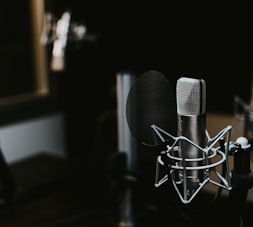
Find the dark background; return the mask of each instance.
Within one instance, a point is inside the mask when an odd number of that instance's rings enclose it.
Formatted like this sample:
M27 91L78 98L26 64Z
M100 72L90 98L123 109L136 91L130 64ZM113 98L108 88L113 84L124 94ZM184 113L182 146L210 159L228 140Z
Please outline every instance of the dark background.
M71 23L84 24L87 28L87 35L93 35L97 38L92 41L86 40L78 41L68 40L65 53L66 67L64 71L54 72L48 68L51 94L52 98L40 100L36 100L32 103L20 103L13 108L12 106L1 106L1 124L26 118L35 117L49 112L62 111L66 119L67 149L70 154L91 154L103 148L112 152L117 150L116 125L116 73L123 70L132 71L138 76L149 70L156 70L164 74L174 90L178 78L182 76L205 79L207 88L207 110L220 113L233 114L233 96L238 95L248 104L251 97L251 87L253 54L252 15L247 5L233 4L202 5L190 3L164 3L157 1L143 4L134 2L111 3L105 2L73 0L45 0L46 9L59 19L65 10L71 10ZM33 63L31 45L29 7L28 3L19 3L15 9L11 10L12 4L7 1L1 11L2 35L0 40L1 56L3 66L0 87L0 94L7 95L34 90ZM52 55L52 44L47 46L49 65ZM23 17L22 12L28 13ZM21 70L26 72L20 74Z
M87 84L92 84L95 94L100 95L100 85L104 91L105 87L104 81L114 85L116 71L124 69L134 71L139 75L147 70L154 69L164 73L174 88L177 79L182 76L201 78L205 79L207 86L207 108L211 111L232 113L233 95L238 95L248 103L251 94L252 58L252 16L246 5L234 4L201 5L190 3L175 3L163 4L159 1L142 4L127 2L110 4L106 3L71 1L47 1L48 9L60 16L64 9L72 9L72 20L82 22L87 26L88 32L97 35L97 42L92 44L84 44L81 48L81 53L69 53L68 59L72 74L80 75L79 78L86 79ZM90 77L86 74L84 70L89 70ZM72 54L78 55L74 58ZM71 52L71 46L68 51Z
M231 114L233 110L233 95L238 95L248 103L251 94L252 60L252 16L248 6L240 4L231 4L204 5L189 3L177 3L162 4L162 0L143 4L134 2L110 3L103 3L92 1L46 0L46 9L59 18L66 9L70 9L72 13L71 18L72 22L83 23L87 28L88 33L97 36L95 41L72 42L69 40L66 51L66 72L61 73L67 78L63 83L69 89L65 92L76 100L81 98L89 105L95 102L97 97L103 97L104 101L96 105L99 111L111 105L110 101L114 102L115 97L112 97L113 87L115 87L115 74L120 70L132 70L138 75L148 70L154 69L159 71L165 75L174 88L177 79L182 76L202 78L207 82L207 109L217 112L225 112ZM0 41L2 69L0 93L1 97L34 90L33 64L31 42L29 7L28 3L18 3L17 7L12 9L12 2L6 2L1 10L1 36ZM49 60L51 54L49 45ZM93 88L91 94L88 88ZM20 72L26 72L19 76Z
M83 144L84 138L97 144L97 140L109 141L113 139L112 143L104 143L102 147L108 146L107 150L116 150L115 135L116 125L107 123L111 120L115 123L115 116L108 120L108 112L116 110L116 72L123 70L129 70L135 72L137 76L148 70L157 70L165 75L175 92L176 82L179 77L183 76L197 78L202 78L206 81L207 91L207 111L229 114L233 114L234 95L237 95L248 104L251 97L251 84L253 55L251 14L246 6L229 4L230 5L201 5L189 3L163 4L159 1L142 4L134 2L110 3L71 1L56 1L46 1L46 9L59 18L66 9L70 10L72 14L71 18L72 22L83 23L87 28L87 33L97 36L95 41L69 42L66 51L66 70L62 72L61 85L61 98L67 118L67 133L70 132L69 149L73 154L84 147L90 150L94 149L92 143ZM97 123L104 118L103 124ZM103 133L99 132L103 126Z
M19 115L26 118L39 116L52 111L60 111L64 114L66 126L66 141L71 169L62 167L67 173L67 178L63 178L54 191L57 196L66 188L66 183L71 189L68 209L74 212L72 204L74 194L74 205L79 204L81 208L90 209L90 203L96 210L100 206L114 205L108 193L115 199L118 191L113 191L105 173L109 163L109 172L117 175L119 168L118 163L108 161L112 154L117 154L116 93L116 72L123 70L130 70L139 75L149 70L156 70L164 74L174 88L178 78L182 76L205 79L207 87L207 110L220 113L233 114L233 96L238 95L248 103L251 96L251 84L253 55L252 38L252 16L251 7L247 6L229 4L205 5L179 2L175 3L152 1L148 3L126 2L114 3L93 1L71 0L46 0L46 9L59 18L65 10L72 10L71 21L87 25L88 33L96 36L96 40L92 41L68 42L65 54L66 68L63 72L54 72L49 69L50 82L54 77L54 83L50 84L53 94L57 93L56 99L33 103L21 103L15 109L1 107L1 121L6 121L5 117L10 116L8 122L16 121L13 117ZM3 69L3 74L6 75L6 69L11 71L11 77L0 77L2 88L6 89L7 95L13 92L6 88L16 80L25 86L17 87L17 93L33 89L32 64L26 62L31 53L29 49L30 35L25 35L28 30L29 18L20 16L20 20L16 20L11 16L28 10L28 7L20 2L12 11L2 9L4 31L1 40L2 59L13 58L13 64ZM162 187L158 194L153 187L153 180L155 164L152 154L140 149L138 154L141 158L139 165L140 184L137 188L137 206L149 207L155 213L146 203L151 203L162 206L157 219L162 226L164 217L178 216L178 207L174 209L179 200L170 189ZM37 163L32 160L29 165L18 166L16 172L34 172L27 167L34 165L37 169ZM50 162L39 157L38 161L45 169ZM50 167L43 175L42 179L49 179L52 174ZM20 67L26 68L27 72L25 76L20 74ZM48 45L48 58L50 62L52 45ZM24 177L29 183L33 183L26 173ZM7 8L11 9L13 3L8 1ZM16 58L16 51L20 52L22 57ZM57 166L52 163L52 169L58 171ZM44 187L36 186L45 193ZM166 227L171 221L166 218ZM144 211L144 217L151 212ZM64 193L62 201L67 201ZM41 210L41 204L38 204L38 210ZM6 28L8 36L4 36ZM223 210L223 204L218 210ZM60 205L56 201L53 205Z

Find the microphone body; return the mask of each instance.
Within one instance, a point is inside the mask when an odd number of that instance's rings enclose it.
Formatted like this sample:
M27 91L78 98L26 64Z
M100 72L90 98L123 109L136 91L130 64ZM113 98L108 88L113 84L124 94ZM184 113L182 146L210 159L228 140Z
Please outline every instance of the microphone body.
M166 148L161 147L161 151L157 159L156 180L155 186L158 187L171 178L174 187L181 200L185 204L189 204L206 183L210 183L230 191L231 189L230 198L237 204L245 201L247 196L247 190L253 186L253 176L250 169L250 145L245 137L239 138L235 143L231 143L230 140L232 127L229 126L220 131L215 137L211 138L208 133L206 127L206 85L204 79L197 79L182 77L177 80L176 88L177 114L177 136L174 136L155 125L152 125L154 132L162 142L168 142L165 137L166 136L174 142L168 144ZM187 207L187 213L194 215L196 206L199 207L199 199L193 206ZM234 170L231 172L228 161L228 155L234 155ZM167 172L161 179L159 173L160 165L164 166ZM214 198L215 200L222 190L218 190ZM216 167L222 167L220 170Z
M205 81L201 79L196 79L181 77L177 82L177 103L178 125L178 137L182 136L187 138L188 140L180 140L178 146L178 156L181 160L180 165L184 167L182 171L177 175L178 179L187 189L187 194L192 195L198 187L200 182L202 182L205 178L205 173L204 169L197 170L197 167L205 165L205 158L202 150L188 141L189 140L200 147L204 147L206 143L206 138L205 134L206 126L206 114L205 110L206 104L206 88Z

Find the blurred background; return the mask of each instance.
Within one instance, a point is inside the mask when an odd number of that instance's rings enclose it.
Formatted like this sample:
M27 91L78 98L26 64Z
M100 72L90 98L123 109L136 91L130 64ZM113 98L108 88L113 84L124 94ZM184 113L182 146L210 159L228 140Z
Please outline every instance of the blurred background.
M210 118L213 122L208 125L213 133L217 133L223 125L232 124L234 113L234 95L238 96L248 105L251 99L253 50L252 41L252 14L249 7L230 3L226 5L194 5L190 3L163 3L158 1L142 4L127 2L116 3L74 0L26 0L17 2L5 1L0 9L1 25L0 48L0 138L3 157L3 166L8 167L3 173L5 179L5 171L14 177L2 187L4 199L7 190L7 207L3 205L2 226L38 226L44 222L46 227L53 221L58 220L71 214L80 214L80 211L93 210L110 205L113 214L100 214L101 223L116 226L108 221L108 216L117 223L118 198L112 197L114 190L120 190L110 178L116 179L115 172L122 170L118 158L113 156L118 153L116 76L118 72L126 71L138 76L149 70L156 70L164 74L175 93L177 79L182 76L205 79L207 88L207 113L217 118ZM148 188L151 192L142 193L137 207L142 206L152 214L157 213L151 210L161 201L165 203L171 200L170 189L161 189L161 198L152 186L155 173L155 164L153 155L139 150L139 158L140 190ZM95 214L84 214L78 219L80 223L86 223L83 217L89 217L90 225ZM53 197L53 201L46 203L47 196L52 194L58 198ZM47 213L39 215L41 208L45 209L51 207ZM69 188L75 193L61 194ZM171 221L166 220L159 222L160 226ZM28 220L31 213L36 217ZM63 226L60 221L54 226ZM60 20L63 27L60 31ZM62 16L67 12L67 18Z

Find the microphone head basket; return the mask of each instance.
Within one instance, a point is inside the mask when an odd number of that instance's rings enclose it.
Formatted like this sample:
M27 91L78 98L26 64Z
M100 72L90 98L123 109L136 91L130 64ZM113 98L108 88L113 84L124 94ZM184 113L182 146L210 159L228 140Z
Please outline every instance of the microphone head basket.
M158 187L168 180L171 180L176 191L181 201L185 204L190 203L207 183L210 183L227 190L232 190L231 177L231 172L229 166L228 157L231 153L231 149L234 147L234 143L230 142L230 139L232 127L229 126L220 131L215 137L211 138L206 130L207 147L201 147L189 139L183 136L175 137L162 129L155 125L150 126L162 142L166 142L166 136L172 141L172 145L166 145L166 149L161 151L157 158L157 165L156 172L155 187ZM179 156L178 148L179 150L179 145L182 141L185 143L189 143L189 146L193 146L198 149L201 154L202 152L202 157L192 158L185 158L183 154ZM192 185L188 181L191 177L191 172L195 172L199 172L203 175L192 189ZM160 170L161 166L167 170L166 175L160 178ZM191 163L199 163L196 165L191 165ZM223 144L220 142L226 140Z

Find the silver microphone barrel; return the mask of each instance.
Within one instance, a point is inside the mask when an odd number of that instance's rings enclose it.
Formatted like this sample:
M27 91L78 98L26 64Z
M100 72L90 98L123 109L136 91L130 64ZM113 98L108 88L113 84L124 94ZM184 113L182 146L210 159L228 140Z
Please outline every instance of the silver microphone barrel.
M205 134L206 126L206 115L205 111L206 105L206 90L205 81L201 79L195 79L191 78L181 77L177 82L177 102L178 124L178 137L182 136L186 138L195 144L201 147L204 147L206 143L206 138ZM201 170L194 169L194 167L203 166L205 163L205 157L202 150L190 143L186 140L180 140L178 147L178 155L181 160L180 164L184 167L182 171L179 171L178 180L187 188L187 192L189 195L193 194L198 187L200 182L203 182L205 175L205 170L201 169Z
M178 121L180 122L178 130L178 135L183 136L187 138L196 144L202 147L205 145L205 114L201 115L186 116L178 115ZM181 140L178 149L179 155L182 159L182 165L186 167L194 167L203 166L205 163L203 152L185 140ZM186 181L187 187L190 191L196 189L201 181L202 183L204 179L204 170L186 170L182 177L181 175L180 177L182 181Z

